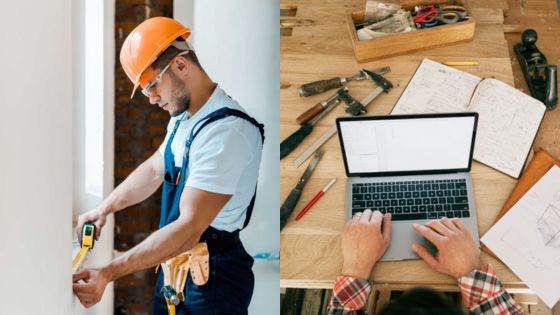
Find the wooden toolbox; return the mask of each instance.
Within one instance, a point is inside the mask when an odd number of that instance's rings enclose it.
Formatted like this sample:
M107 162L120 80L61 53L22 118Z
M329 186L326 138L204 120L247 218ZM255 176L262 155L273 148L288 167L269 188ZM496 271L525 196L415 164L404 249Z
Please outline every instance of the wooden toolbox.
M404 1L400 3L403 9L408 10L413 10L415 6L431 4L448 4L464 6L467 10L470 17L468 20L463 21L452 24L440 25L429 28L415 30L408 32L391 34L378 38L364 41L360 41L357 36L357 31L354 23L358 21L364 21L364 10L353 12L347 16L347 23L355 55L358 62L362 62L390 56L400 55L415 51L436 47L443 46L459 42L463 42L472 40L475 30L476 23L466 2L462 1L444 0L434 0L426 1L418 0L416 1Z

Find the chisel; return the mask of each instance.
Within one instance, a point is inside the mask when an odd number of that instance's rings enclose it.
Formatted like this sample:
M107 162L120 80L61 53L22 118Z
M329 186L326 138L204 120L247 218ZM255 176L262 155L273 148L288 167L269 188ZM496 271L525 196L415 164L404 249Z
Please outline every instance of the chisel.
M300 115L296 118L296 122L301 125L302 125L308 122L318 115L324 110L332 103L335 102L338 104L341 100L340 91L343 89L341 89L325 100L318 103ZM345 86L344 89L348 89Z
M295 207L301 195L303 189L308 180L324 153L324 152L321 148L315 152L314 157L305 170L303 174L295 187L294 187L285 200L280 209L280 229L282 230Z

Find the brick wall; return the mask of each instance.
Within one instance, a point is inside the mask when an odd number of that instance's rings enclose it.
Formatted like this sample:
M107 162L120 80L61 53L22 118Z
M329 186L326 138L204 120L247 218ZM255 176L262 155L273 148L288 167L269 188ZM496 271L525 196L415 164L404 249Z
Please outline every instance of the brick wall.
M115 185L119 184L129 175L131 171L150 156L159 146L165 135L165 128L169 119L168 113L150 104L145 96L139 93L131 100L132 85L122 69L119 59L120 49L127 35L140 23L149 17L164 16L172 17L173 9L173 0L116 0L115 33L115 44L116 48L115 67ZM159 189L153 196L140 204L124 211L117 213L115 217L115 249L119 251L126 251L145 239L152 231L156 230L159 223L159 214L161 193ZM122 277L115 282L115 315L124 314L150 314L155 275L152 269Z

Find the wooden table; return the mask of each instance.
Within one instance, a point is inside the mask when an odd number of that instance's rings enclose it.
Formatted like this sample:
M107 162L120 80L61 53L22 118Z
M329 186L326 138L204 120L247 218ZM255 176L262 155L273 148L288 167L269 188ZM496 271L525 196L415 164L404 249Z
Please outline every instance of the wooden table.
M389 113L422 59L426 57L435 60L478 60L480 65L461 69L481 77L493 77L512 85L523 82L523 78L514 80L512 65L518 62L510 59L510 45L504 35L504 15L516 24L525 22L506 0L490 1L477 0L469 2L477 22L475 37L473 41L360 64L355 61L345 21L345 14L361 8L363 0L301 0L281 2L281 7L290 9L295 16L281 16L281 63L280 68L281 94L281 139L285 138L298 128L294 118L325 97L328 93L306 98L299 97L295 88L303 83L330 77L353 75L362 67L369 69L390 65L392 71L384 76L396 86L387 94L381 95L368 106L368 115L385 115ZM339 274L342 263L340 232L344 223L344 210L346 177L338 140L335 135L323 146L326 152L306 187L294 213L281 233L281 287L318 288L331 288L334 279ZM403 289L419 285L432 286L450 291L457 290L455 279L433 272L421 259L395 262L381 262L377 264L372 275L376 289ZM484 234L492 225L498 212L517 181L475 161L471 171L474 184L480 236ZM339 107L316 125L315 130L295 151L281 161L281 202L285 199L290 190L294 187L309 161L295 169L291 162L324 131L333 125L336 117L343 115L343 105ZM510 290L527 291L524 284L502 263L483 253L482 258L483 263L492 263L502 281ZM293 221L294 216L332 176L339 180L320 201L298 222ZM557 142L546 142L550 135L559 129L548 117L559 113L557 109L545 118L537 142L556 154L560 153ZM371 82L362 81L348 83L351 94L359 101L375 87ZM556 59L548 57L548 51L539 46L552 63ZM551 31L542 31L551 37L558 37ZM520 29L510 25L507 29Z

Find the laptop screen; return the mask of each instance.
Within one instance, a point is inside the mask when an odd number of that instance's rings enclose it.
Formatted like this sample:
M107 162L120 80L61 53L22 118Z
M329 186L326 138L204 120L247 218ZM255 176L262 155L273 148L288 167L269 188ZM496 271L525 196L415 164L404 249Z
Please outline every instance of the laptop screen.
M346 170L348 176L364 176L418 174L469 171L472 157L478 114L473 113L405 115L358 117L346 117L337 119L338 132L343 154Z

